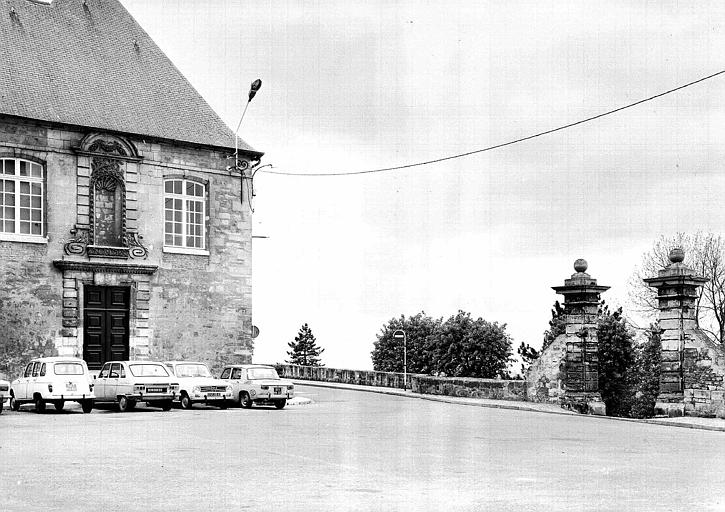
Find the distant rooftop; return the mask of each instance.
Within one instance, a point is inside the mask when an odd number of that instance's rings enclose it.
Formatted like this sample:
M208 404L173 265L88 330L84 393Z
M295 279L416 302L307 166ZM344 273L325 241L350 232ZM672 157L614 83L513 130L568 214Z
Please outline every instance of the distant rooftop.
M234 148L234 134L117 0L0 0L0 113L19 117L205 145L229 148ZM248 145L240 140L240 150L255 151Z

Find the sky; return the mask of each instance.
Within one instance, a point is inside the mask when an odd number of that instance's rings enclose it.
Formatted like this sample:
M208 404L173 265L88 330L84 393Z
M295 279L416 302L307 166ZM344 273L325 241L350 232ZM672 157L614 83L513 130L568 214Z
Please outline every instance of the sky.
M398 171L335 177L287 176L259 172L255 178L253 229L253 241L253 323L261 329L254 350L254 362L282 362L302 323L309 323L328 367L372 369L370 355L377 335L390 318L419 313L448 318L460 309L487 320L505 323L516 348L522 341L539 348L557 296L552 289L573 273L573 261L585 257L590 275L611 289L602 296L613 306L623 306L637 324L647 320L635 315L628 296L630 276L657 238L681 232L710 231L723 235L725 176L725 75L601 119L497 150ZM120 0L232 130L237 126L251 82L259 77L263 85L245 115L239 134L276 170L301 174L358 171L409 164L449 156L521 138L617 108L725 69L725 4L720 2L612 1L440 1Z

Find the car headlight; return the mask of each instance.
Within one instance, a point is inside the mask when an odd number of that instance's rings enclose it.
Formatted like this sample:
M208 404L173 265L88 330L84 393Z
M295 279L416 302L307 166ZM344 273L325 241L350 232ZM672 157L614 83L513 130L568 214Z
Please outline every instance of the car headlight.
M231 386L227 386L226 388L226 392L229 393L233 392L232 391L232 387Z
M192 391L194 392L192 393L200 393L200 388L199 386L195 386Z
M269 386L263 385L259 388L261 388L261 390L268 390L269 388Z
M292 390L294 389L294 385L288 385L287 388L288 390Z
M134 387L134 392L139 393L144 392L145 390L145 385L141 384L135 384Z

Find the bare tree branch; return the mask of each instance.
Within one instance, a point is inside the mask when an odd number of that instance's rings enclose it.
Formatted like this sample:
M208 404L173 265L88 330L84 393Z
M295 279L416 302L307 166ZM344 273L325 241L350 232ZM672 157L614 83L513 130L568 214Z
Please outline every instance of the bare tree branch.
M652 249L643 255L640 263L632 274L629 283L629 297L640 313L653 314L657 309L656 291L645 283L642 279L657 276L657 272L670 265L669 254L674 247L681 247L685 253L685 264L694 270L695 274L708 280L698 290L698 295L695 301L695 318L698 326L720 343L725 342L725 243L720 235L698 232L694 234L678 233L671 237L661 237L654 242Z

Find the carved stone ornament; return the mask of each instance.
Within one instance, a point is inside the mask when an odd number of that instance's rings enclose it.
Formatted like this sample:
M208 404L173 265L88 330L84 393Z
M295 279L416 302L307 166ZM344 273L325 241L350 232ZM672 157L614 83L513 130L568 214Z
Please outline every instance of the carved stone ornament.
M136 233L127 233L122 247L97 246L90 243L90 230L85 227L75 227L69 231L73 236L64 245L64 252L68 255L75 255L80 256L86 254L89 256L110 258L115 259L147 259L148 255L148 250L142 243L143 236Z
M125 184L123 172L120 168L120 164L118 160L108 158L94 157L92 160L92 172L90 182L92 190L98 189L114 192L117 186L121 186L125 190Z
M100 139L95 141L88 146L87 151L92 152L100 152L110 154L116 154L122 156L127 156L127 153L120 143L116 141L108 141Z
M146 259L148 255L148 249L142 245L141 241L143 238L143 236L136 233L126 233L126 244L129 248L129 254L132 259Z
M125 247L99 246L93 245L89 245L85 248L89 257L98 257L116 259L129 259L129 249Z
M89 230L84 228L79 228L75 227L69 231L73 236L64 245L64 252L68 255L83 255L86 251L86 247L89 241Z

